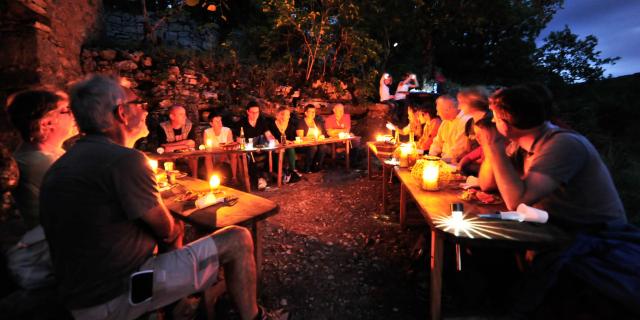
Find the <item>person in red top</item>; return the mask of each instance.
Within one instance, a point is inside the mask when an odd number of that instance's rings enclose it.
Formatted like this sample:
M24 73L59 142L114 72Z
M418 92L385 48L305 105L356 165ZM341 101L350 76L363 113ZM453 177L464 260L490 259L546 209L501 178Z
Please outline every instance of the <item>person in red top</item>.
M336 103L333 107L333 114L326 117L325 120L325 128L327 132L330 137L336 137L342 132L349 133L351 129L351 119L350 114L345 114L344 109L344 105L340 103Z

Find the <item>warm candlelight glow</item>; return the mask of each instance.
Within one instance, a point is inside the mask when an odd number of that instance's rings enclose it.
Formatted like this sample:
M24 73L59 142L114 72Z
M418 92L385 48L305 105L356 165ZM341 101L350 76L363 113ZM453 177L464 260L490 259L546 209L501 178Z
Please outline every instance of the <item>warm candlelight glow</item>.
M157 173L158 167L158 162L157 160L149 159L148 162L151 168L154 173Z
M346 139L350 137L350 134L347 132L339 132L338 137L340 139Z
M207 149L211 149L213 146L213 141L211 139L207 139L206 141L206 145Z
M174 163L172 162L164 162L164 167L165 171L173 171L174 169Z
M206 149L204 145L200 144L202 145L199 145L198 149L201 150L205 150Z
M218 190L220 186L220 178L217 176L219 175L212 175L209 181L211 192L214 192Z
M409 165L408 157L413 151L413 146L410 144L401 144L400 147L400 167L408 167Z
M437 160L427 160L423 168L422 183L422 189L430 191L434 191L439 189L438 181L439 177L439 165Z
M384 136L380 134L379 133L376 137L376 142L384 142L385 140L384 141Z
M392 123L388 122L387 121L386 128L392 131L395 130L395 126Z

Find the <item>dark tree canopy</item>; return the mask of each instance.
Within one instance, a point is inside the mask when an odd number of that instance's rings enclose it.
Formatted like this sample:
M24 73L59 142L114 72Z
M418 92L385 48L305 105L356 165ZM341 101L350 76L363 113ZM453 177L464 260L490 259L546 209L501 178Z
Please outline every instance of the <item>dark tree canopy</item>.
M604 70L603 66L609 64L614 64L620 57L606 58L600 58L601 52L596 49L598 42L597 38L592 35L588 35L582 40L565 25L563 30L550 33L544 40L545 44L539 48L538 55L539 66L545 71L550 74L559 76L567 83L598 80L604 78Z

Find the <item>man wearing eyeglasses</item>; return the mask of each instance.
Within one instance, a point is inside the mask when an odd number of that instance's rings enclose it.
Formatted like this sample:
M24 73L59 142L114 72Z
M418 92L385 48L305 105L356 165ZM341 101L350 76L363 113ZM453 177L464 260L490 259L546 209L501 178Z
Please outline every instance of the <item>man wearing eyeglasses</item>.
M134 319L148 312L172 303L196 292L203 291L217 281L218 267L224 266L228 291L235 302L241 319L253 319L267 315L256 303L256 273L251 234L243 227L229 227L215 232L181 248L183 230L182 223L174 220L161 199L155 177L144 154L133 148L135 141L148 134L145 122L147 113L140 104L128 102L127 95L117 82L104 76L93 76L74 86L71 91L71 109L84 136L52 166L43 181L41 196L41 218L50 247L61 300L77 319ZM175 250L155 255L153 251L157 246Z

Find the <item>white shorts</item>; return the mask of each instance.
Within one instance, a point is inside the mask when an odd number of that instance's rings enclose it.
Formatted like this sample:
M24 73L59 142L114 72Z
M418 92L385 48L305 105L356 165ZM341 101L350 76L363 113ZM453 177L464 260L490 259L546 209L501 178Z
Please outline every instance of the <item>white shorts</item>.
M218 252L216 244L210 236L206 236L185 246L181 250L176 250L155 256L147 260L138 271L149 270L154 270L153 296L149 301L133 306L129 302L129 291L103 304L83 309L71 310L75 319L134 319L148 312L170 304L194 293L202 291L213 285L217 281L219 266Z

